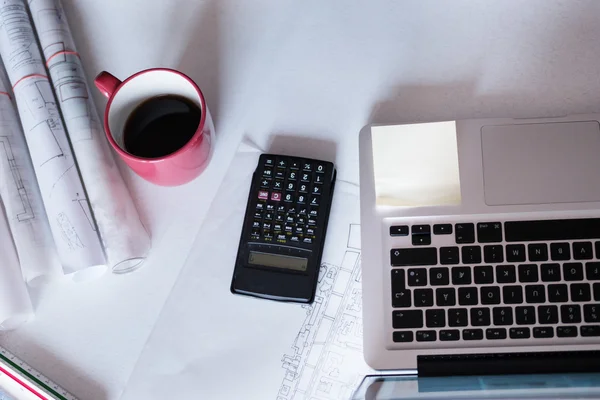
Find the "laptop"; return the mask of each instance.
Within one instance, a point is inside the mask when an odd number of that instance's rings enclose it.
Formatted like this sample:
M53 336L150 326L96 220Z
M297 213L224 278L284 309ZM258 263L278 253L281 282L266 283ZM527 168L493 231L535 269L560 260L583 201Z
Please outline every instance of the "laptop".
M367 126L359 133L364 344L365 361L375 370L412 374L412 378L536 374L580 374L600 372L600 183L600 115L581 115L557 118L472 120L393 126Z

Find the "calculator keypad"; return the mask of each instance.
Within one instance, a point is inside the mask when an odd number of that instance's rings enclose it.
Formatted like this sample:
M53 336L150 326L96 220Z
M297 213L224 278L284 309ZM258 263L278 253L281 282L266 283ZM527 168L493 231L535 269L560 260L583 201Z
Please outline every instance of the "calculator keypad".
M256 195L256 206L253 212L254 217L251 227L251 241L278 244L310 246L315 242L319 229L317 225L317 218L322 201L321 196L324 189L324 183L330 178L332 171L327 167L327 163L284 157L273 157L269 156L263 158L263 163L259 167L258 172L260 178L258 191Z

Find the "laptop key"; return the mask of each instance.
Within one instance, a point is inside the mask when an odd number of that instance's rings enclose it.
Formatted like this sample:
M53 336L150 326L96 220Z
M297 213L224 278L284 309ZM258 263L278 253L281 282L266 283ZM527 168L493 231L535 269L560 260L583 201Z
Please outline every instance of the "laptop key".
M454 309L448 309L448 325L451 327L462 327L468 325L468 320L467 316L468 314L467 309L461 308L456 308Z
M402 225L400 226L390 226L389 233L390 231L390 236L408 236L409 232L409 227L406 225Z
M471 267L453 267L452 270L452 285L468 285L472 283L471 276Z
M521 244L512 244L506 246L506 260L509 262L525 262L526 260L525 249L525 245Z
M594 283L593 286L594 300L596 301L600 301L600 283Z
M559 322L558 311L558 306L538 306L538 320L540 324L556 324Z
M486 339L491 340L507 339L507 333L505 328L489 328L487 329L486 330Z
M521 286L503 286L503 302L506 304L519 304L523 303L523 292Z
M600 259L600 241L596 241L595 244L595 248L596 258L599 259Z
M445 265L454 265L459 264L459 247L440 247L440 264Z
M462 256L462 264L478 264L482 262L481 247L479 246L463 246L461 250Z
M451 330L443 330L439 331L439 340L442 341L456 341L460 340L460 331L457 329L453 329Z
M502 245L485 245L484 248L484 261L487 263L494 263L492 264L502 263L504 260L504 250Z
M404 273L405 271L401 269L393 269L392 272L391 282L392 284L392 305L394 308L409 307L411 306L411 291L405 288Z
M561 327L557 327L556 331L557 337L576 337L577 335L577 327L575 326L559 326Z
M593 258L593 251L591 242L573 242L573 258L576 260L588 260Z
M393 341L398 343L403 342L412 342L414 339L414 335L412 331L394 331L393 334Z
M552 327L537 327L533 328L533 337L536 338L550 338L554 337L554 328Z
M478 305L478 296L477 287L462 287L458 289L459 305Z
M425 225L413 225L411 228L411 232L413 235L418 234L430 234L431 232L431 226L429 225L423 224Z
M535 221L510 221L505 223L505 241L510 242L554 241L565 240L578 240L595 239L600 238L600 219L588 218L590 219L537 220Z
M519 281L527 283L536 282L538 281L538 273L536 264L522 264L518 266Z
M448 288L440 288L436 289L436 306L456 306L456 293L454 288L450 287Z
M499 222L484 222L477 224L477 237L479 243L489 243L502 242L502 224Z
M552 243L550 246L551 259L554 261L561 261L570 260L571 255L570 254L570 247L569 243Z
M436 331L434 330L430 330L426 331L417 331L416 334L416 340L419 342L424 342L435 341L436 339Z
M584 320L587 323L595 323L600 322L600 304L587 304L583 306L583 310Z
M494 282L494 272L493 267L488 265L489 266L478 266L474 268L474 282L477 284L490 284Z
M455 240L457 244L466 244L475 242L475 231L473 223L465 223L461 224L455 224Z
M471 322L471 326L488 326L491 324L490 317L490 312L489 308L471 308L470 312Z
M430 328L440 328L445 327L445 310L441 309L431 309L426 311L426 326Z
M526 302L530 304L545 303L546 299L545 292L545 287L542 285L526 285L525 288Z
M394 329L398 329L423 328L423 310L400 310L398 311L394 311L392 317L392 324Z
M590 262L586 263L586 279L589 280L600 280L600 262Z
M568 302L568 289L566 284L550 284L547 286L548 294L548 301L552 303L563 302Z
M516 274L514 265L500 265L496 267L496 281L499 283L516 283Z
M530 338L531 334L530 329L528 328L510 328L509 333L511 339L525 339Z
M392 296L392 306L395 308L407 308L411 307L411 290L406 289L399 290L393 291Z
M586 302L591 300L590 284L586 283L579 283L577 284L571 284L570 287L571 301L578 302Z
M425 234L413 234L411 238L412 244L414 246L418 246L431 245L431 235L432 234L429 233Z
M463 336L463 340L482 340L483 338L483 330L481 329L464 329L462 332Z
M520 306L515 308L516 322L517 325L532 325L536 323L535 312L535 307L531 306Z
M600 336L600 325L592 325L586 326L584 325L580 327L580 335L583 337L595 337Z
M556 282L561 280L560 269L560 264L556 263L550 263L548 264L541 264L540 268L541 270L541 278L543 282Z
M429 274L430 284L433 286L440 286L449 284L449 270L445 266L440 268L429 268Z
M433 226L433 233L436 235L445 235L452 234L453 230L452 228L452 224L436 224L434 225Z
M407 281L409 286L427 286L427 270L424 268L415 268L413 269L408 269L407 273L408 277Z
M391 266L418 266L437 265L437 249L432 247L428 248L415 248L393 249L390 250L391 258Z
M500 304L501 301L500 296L500 288L497 286L485 286L480 288L481 300L481 304L487 305Z
M581 323L581 310L579 305L563 305L560 307L561 313L561 323Z
M433 289L414 289L414 307L428 307L433 306L434 303L433 298Z
M493 321L494 325L499 326L508 326L513 325L513 312L511 307L493 307Z
M546 243L534 243L528 245L528 253L529 261L548 261L548 248Z
M580 281L584 279L583 268L582 263L563 263L563 276L565 281Z

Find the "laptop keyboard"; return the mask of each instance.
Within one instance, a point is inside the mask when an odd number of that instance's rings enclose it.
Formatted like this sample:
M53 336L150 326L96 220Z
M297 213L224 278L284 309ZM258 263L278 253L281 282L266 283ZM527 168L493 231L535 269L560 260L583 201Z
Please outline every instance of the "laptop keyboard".
M600 337L600 218L561 219L522 221L444 221L437 218L435 223L398 223L396 219L389 222L388 240L391 268L392 339L395 347L404 348L434 347L452 347L453 343L462 347L479 347L493 343L510 346L545 344L578 344L584 338Z

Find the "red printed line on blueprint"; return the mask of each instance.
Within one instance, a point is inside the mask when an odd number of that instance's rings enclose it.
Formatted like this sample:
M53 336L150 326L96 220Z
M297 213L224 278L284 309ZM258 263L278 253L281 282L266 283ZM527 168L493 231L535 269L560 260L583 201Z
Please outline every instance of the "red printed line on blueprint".
M60 51L54 54L49 57L48 58L46 62L46 66L49 67L49 64L52 59L57 56L65 54L65 55L69 55L67 54L78 56L76 57L81 58L78 52L74 51Z
M31 74L21 78L12 86L13 90L14 90L19 83L24 80L30 78L34 77L38 77L48 79L48 76L41 74L37 74L37 73L35 74Z

